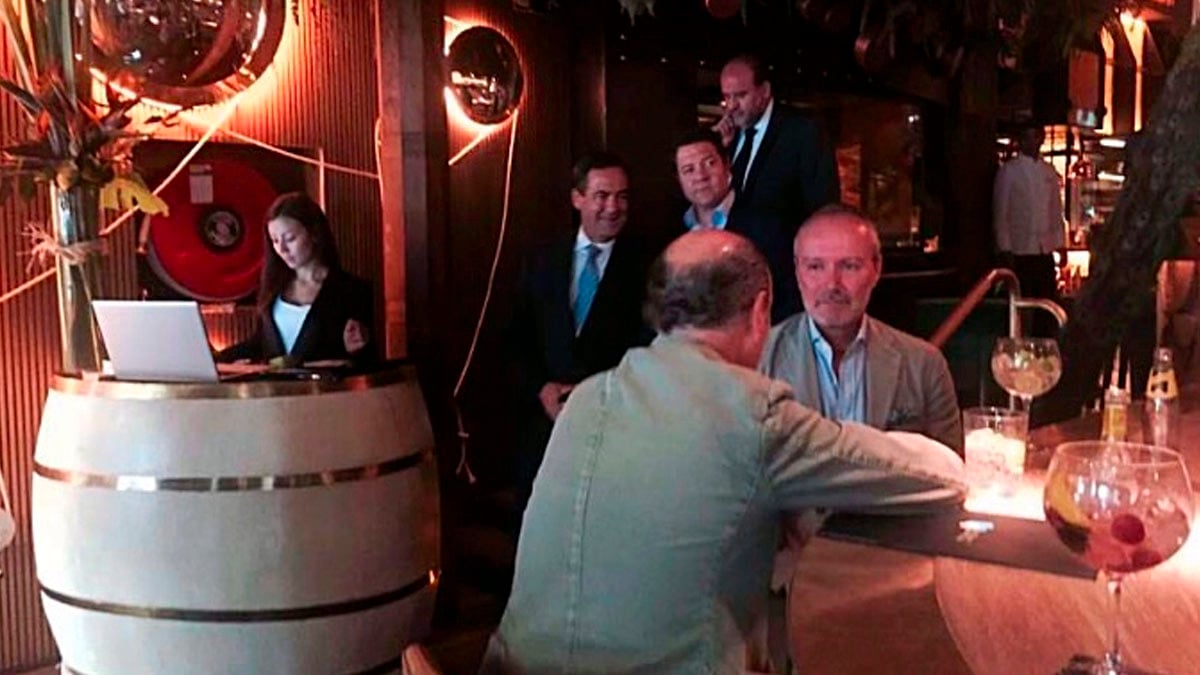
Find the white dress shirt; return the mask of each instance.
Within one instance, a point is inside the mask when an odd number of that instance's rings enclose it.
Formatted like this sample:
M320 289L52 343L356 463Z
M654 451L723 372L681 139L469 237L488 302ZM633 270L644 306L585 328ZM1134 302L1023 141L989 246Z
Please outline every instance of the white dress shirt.
M1052 167L1039 159L1020 154L1000 168L995 179L993 200L994 226L997 250L1018 255L1036 255L1049 253L1065 245L1063 210L1058 175Z
M772 98L757 122L752 126L755 130L750 151L750 155L743 180L743 184L735 187L741 189L745 184L745 180L749 177L751 170L764 136L773 111L773 98ZM736 158L741 150L745 140L745 133L739 134L735 149L732 157Z
M570 304L574 307L578 294L579 281L588 257L587 246L594 245L600 250L596 260L599 273L599 277L602 281L615 242L615 238L604 243L591 241L580 226L577 235L574 250L570 291Z

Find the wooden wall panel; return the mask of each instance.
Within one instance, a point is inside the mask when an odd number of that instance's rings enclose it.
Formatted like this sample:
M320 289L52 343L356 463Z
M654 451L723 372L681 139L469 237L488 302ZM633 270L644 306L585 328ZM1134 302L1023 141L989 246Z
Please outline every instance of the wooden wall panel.
M358 0L302 0L298 12L290 15L276 63L242 99L224 128L275 145L318 149L326 161L374 172L374 125L376 109L374 4ZM0 465L13 497L19 529L17 545L0 555L5 577L0 580L0 673L56 661L52 640L41 618L29 544L29 479L40 412L48 381L59 360L54 285L50 281L0 307ZM327 171L323 174L325 203L346 266L351 272L379 281L381 277L379 185L373 179ZM16 201L0 207L0 294L27 279L26 258L18 253L28 247L18 231L29 220L45 221L43 198L28 206ZM105 296L133 298L136 292L135 233L128 225L117 232L102 283ZM196 140L221 106L191 115L201 126L182 124L161 135L165 138ZM13 140L23 134L23 120L7 100L0 107L0 138ZM227 340L245 333L247 320L227 315L208 315L206 321ZM3 64L9 64L8 42L1 40ZM216 140L235 140L219 135Z

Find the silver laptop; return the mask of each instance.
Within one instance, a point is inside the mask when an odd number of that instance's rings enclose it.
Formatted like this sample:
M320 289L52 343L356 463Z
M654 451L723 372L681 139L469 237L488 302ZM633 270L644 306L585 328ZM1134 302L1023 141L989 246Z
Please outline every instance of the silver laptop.
M197 303L193 301L151 301L95 300L93 306L116 378L126 380L186 382L184 381L217 382L218 375Z

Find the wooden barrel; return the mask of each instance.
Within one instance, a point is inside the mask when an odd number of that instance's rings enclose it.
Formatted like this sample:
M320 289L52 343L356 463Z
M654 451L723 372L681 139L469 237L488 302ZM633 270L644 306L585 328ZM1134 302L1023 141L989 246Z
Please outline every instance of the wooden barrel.
M87 675L274 673L323 675L396 671L405 645L426 636L431 618L439 564L439 512L431 427L413 368L406 368L333 382L304 381L225 384L165 384L57 379L48 395L37 444L32 496L32 523L36 564L45 612L66 668Z

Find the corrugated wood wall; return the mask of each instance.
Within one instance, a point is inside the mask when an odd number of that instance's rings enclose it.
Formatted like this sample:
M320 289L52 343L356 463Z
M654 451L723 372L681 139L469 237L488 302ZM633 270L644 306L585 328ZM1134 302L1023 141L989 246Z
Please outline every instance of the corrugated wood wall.
M244 98L224 127L274 145L318 148L326 161L374 172L374 124L376 113L374 3L363 0L302 0L297 13L289 13L285 34L275 64ZM0 672L19 670L56 661L54 644L41 616L30 545L29 484L40 412L48 382L59 361L55 289L50 281L0 307L0 466L13 498L19 530L15 546L0 554L0 567L6 574L0 581ZM373 179L325 171L325 203L338 240L344 266L352 272L376 280L377 298L381 272L379 187ZM15 200L0 208L0 294L27 279L25 250L28 245L18 232L30 220L45 222L44 195L27 205ZM113 236L113 252L104 265L103 290L108 297L136 297L135 231L126 225ZM15 106L6 101L0 105L0 134L4 140L20 138L25 125ZM208 319L217 339L228 340L247 331L247 322L220 315ZM198 139L200 131L181 124L161 137L179 139ZM7 39L0 42L4 64L11 70ZM195 115L201 120L212 120L213 110Z

